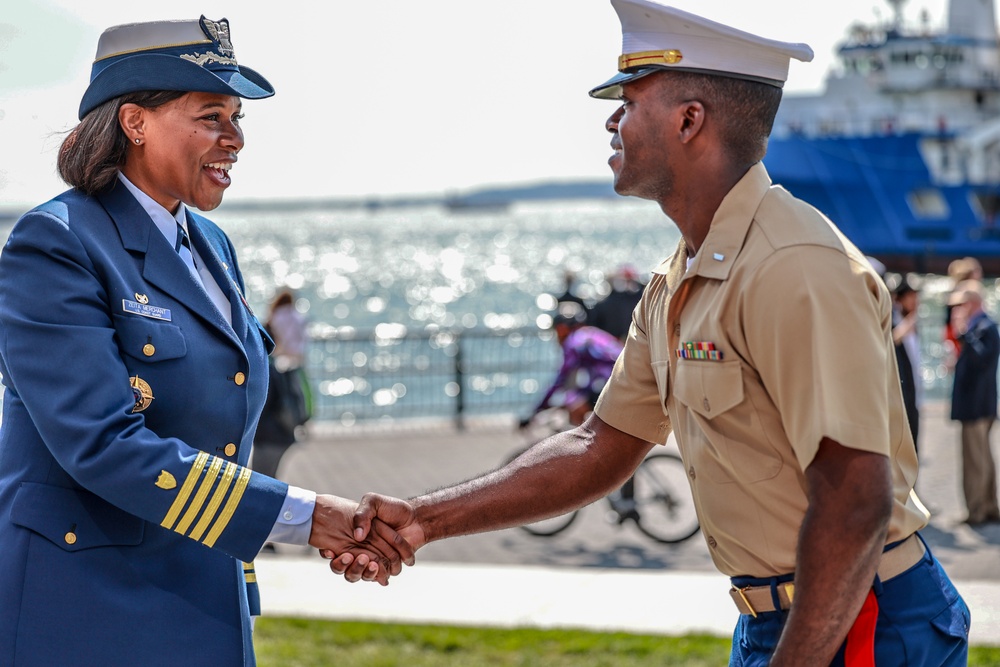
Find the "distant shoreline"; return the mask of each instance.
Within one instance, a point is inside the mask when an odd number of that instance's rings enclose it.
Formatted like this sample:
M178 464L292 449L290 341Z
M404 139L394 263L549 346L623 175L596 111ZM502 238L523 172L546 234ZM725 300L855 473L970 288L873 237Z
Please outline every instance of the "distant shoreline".
M352 198L345 197L278 199L232 199L225 202L224 211L256 211L279 210L285 211L374 209L440 205L453 210L469 210L504 207L517 202L565 199L606 199L623 198L615 193L611 180L601 180L565 181L477 188L468 191L437 194L368 196ZM0 224L13 223L34 204L22 207L8 206L0 207Z

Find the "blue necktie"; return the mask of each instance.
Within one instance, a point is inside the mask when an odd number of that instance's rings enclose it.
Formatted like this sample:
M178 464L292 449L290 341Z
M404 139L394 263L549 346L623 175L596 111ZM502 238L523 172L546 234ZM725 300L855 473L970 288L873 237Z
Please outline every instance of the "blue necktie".
M175 243L175 250L194 273L197 274L197 270L194 261L189 238L182 225L178 221L177 226L177 235Z

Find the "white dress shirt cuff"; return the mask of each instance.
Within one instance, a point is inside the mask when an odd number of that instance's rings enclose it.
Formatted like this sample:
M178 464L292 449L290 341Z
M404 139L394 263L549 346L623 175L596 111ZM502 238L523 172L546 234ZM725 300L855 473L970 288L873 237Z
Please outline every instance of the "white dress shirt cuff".
M308 546L312 523L312 519L316 498L316 492L289 485L287 493L282 508L266 541L304 546Z

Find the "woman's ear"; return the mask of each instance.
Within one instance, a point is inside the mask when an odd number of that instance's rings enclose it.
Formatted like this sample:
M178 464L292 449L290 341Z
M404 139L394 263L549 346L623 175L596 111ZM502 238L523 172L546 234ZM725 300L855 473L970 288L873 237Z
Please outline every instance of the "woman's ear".
M145 116L145 109L137 104L131 103L125 103L119 108L118 115L118 121L125 135L130 143L141 144L144 139L143 135Z

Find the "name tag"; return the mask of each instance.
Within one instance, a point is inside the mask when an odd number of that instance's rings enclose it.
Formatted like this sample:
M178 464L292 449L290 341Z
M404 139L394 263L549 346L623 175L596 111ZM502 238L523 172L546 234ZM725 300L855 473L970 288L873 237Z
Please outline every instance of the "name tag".
M169 309L143 304L125 299L123 299L123 311L145 317L166 321L171 321L171 312Z

